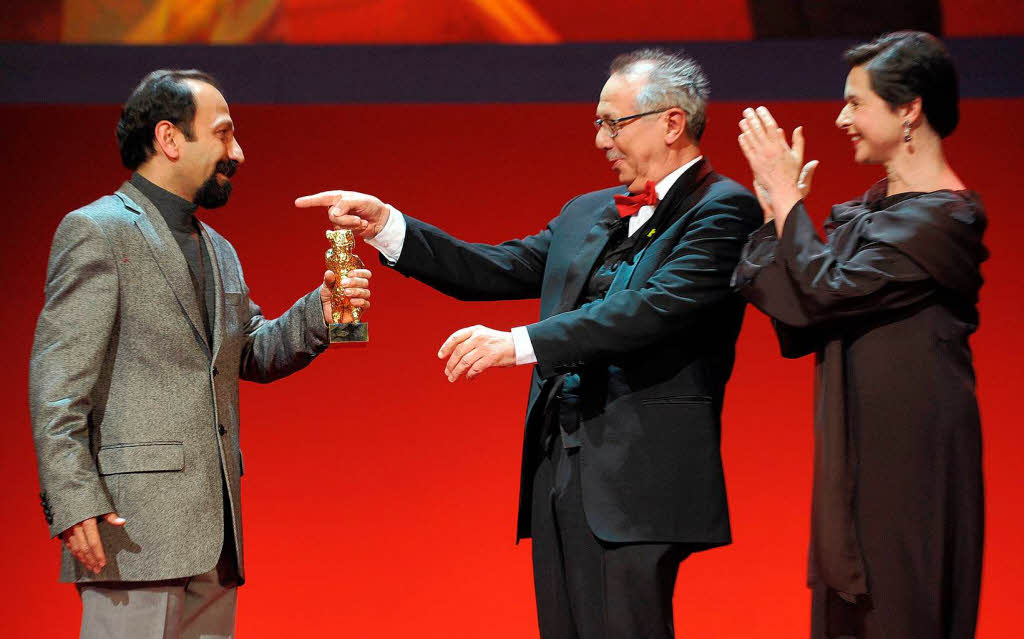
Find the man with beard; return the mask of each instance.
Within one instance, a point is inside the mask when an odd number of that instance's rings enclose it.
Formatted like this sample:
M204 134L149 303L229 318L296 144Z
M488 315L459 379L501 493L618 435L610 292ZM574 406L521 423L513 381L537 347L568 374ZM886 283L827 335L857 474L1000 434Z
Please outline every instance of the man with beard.
M118 191L67 215L56 231L49 260L44 305L38 321L30 365L30 399L43 507L51 533L63 541L60 581L77 583L83 605L82 638L231 637L234 632L236 589L244 580L239 494L242 459L239 447L238 380L269 382L299 370L327 347L331 289L339 282L328 270L319 289L306 294L278 319L268 320L251 300L236 253L228 241L193 216L197 207L216 208L228 202L231 177L244 159L225 100L211 77L201 72L159 70L146 76L125 104L116 132L123 163L135 173ZM368 307L367 270L341 281L354 306Z

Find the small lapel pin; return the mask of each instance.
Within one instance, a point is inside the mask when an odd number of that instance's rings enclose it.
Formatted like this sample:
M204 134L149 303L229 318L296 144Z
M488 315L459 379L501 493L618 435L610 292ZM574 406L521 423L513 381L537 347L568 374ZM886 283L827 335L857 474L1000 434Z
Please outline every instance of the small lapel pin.
M654 236L656 232L656 229L651 229L647 235L648 238L650 238Z

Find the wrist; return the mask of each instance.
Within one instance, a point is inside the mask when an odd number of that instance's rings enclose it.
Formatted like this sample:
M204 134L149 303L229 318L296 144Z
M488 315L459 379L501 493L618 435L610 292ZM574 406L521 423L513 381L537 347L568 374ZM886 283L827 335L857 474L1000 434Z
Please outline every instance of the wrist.
M791 184L772 190L769 193L772 205L772 215L777 218L785 218L793 207L803 198L803 194L795 184Z
M381 233L386 227L391 217L391 205L382 202L380 211L376 223L373 228L373 235L366 238L367 239L371 239Z
M511 331L503 333L503 336L505 343L503 363L506 366L513 366L517 365L515 341L511 332Z

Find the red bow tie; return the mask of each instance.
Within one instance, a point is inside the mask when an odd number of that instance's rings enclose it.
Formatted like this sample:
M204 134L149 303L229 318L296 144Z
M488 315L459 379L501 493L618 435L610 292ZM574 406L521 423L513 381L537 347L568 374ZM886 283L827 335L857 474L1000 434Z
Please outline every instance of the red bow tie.
M645 186L644 191L640 193L629 195L614 195L615 205L619 212L620 218L625 218L636 214L645 205L656 206L659 200L655 187L655 182L649 180Z

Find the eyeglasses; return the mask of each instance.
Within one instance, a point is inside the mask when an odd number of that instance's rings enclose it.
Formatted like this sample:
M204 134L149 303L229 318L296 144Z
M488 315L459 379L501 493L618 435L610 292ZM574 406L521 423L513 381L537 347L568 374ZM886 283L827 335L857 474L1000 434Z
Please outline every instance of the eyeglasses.
M629 122L647 115L661 113L676 107L669 107L661 109L626 116L614 119L603 119L599 118L594 121L594 127L599 130L602 126L606 127L608 134L610 138L615 138L624 124L628 124Z

